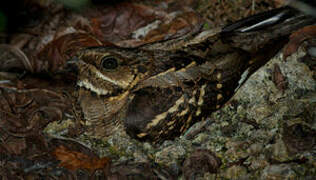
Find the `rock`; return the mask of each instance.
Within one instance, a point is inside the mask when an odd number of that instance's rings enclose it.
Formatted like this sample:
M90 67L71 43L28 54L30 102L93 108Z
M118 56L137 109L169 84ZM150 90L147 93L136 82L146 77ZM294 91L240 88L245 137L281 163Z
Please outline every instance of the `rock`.
M182 171L184 175L185 179L196 179L199 177L203 177L205 173L213 173L211 174L217 173L218 170L221 165L221 160L213 152L203 149L199 149L197 150L191 154L191 156L186 159L183 164Z
M247 169L244 167L235 165L235 166L230 167L223 173L222 174L223 177L229 179L241 179L246 178L247 173Z
M173 172L174 174L178 174L180 171L181 166L180 162L184 159L187 152L185 147L182 145L174 144L169 146L168 146L159 151L154 154L154 159L155 163L169 167Z
M281 164L279 165L272 165L268 166L264 169L262 174L260 178L263 180L277 180L292 179L296 179L298 178L295 172L290 166L291 165Z

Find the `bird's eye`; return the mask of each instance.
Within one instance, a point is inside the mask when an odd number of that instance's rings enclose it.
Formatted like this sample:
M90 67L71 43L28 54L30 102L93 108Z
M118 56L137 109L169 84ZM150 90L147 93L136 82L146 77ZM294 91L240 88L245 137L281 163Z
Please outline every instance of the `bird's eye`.
M117 59L113 57L104 57L101 62L101 64L102 68L107 69L113 69L117 68L118 64Z

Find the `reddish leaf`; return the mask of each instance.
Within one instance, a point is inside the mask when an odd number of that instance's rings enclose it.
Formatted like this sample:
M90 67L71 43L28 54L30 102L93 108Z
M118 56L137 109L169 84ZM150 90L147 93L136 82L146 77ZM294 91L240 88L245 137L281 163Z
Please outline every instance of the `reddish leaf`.
M136 30L141 35L137 35L140 37L133 37L130 39L117 42L116 45L124 47L136 47L145 44L177 38L189 33L194 33L199 31L201 27L202 23L202 21L199 16L195 13L191 11L186 11L188 12L182 11L184 12L179 12L173 17L172 15L170 18L168 14L166 18L170 20L160 22L158 26L154 28L147 32L146 32L145 28L140 28ZM156 26L153 23L152 26Z
M58 70L61 70L66 61L72 57L78 50L86 47L97 46L99 46L103 44L93 37L87 34L83 33L70 33L72 34L67 34L60 37L56 39L51 42L42 50L38 53L36 60L34 58L33 63L34 71L36 72L47 71L54 72Z
M291 34L290 39L289 43L286 46L283 51L284 59L285 59L292 54L297 51L298 47L302 44L301 43L307 39L311 38L316 37L316 25L310 25L312 26L307 26Z
M62 145L59 145L52 153L60 162L59 166L66 168L70 170L86 169L92 172L98 169L105 169L109 167L111 162L110 158L105 157L101 158L95 157L91 157L87 155L80 152L74 151L68 149Z
M193 33L198 31L202 24L202 19L194 12L188 8L185 8L179 4L177 8L172 6L171 12L168 12L168 8L159 8L147 5L143 5L135 3L121 3L113 6L99 7L88 12L87 15L92 28L92 33L103 42L111 42L119 46L126 47L136 47L144 44L175 38L186 34L190 32Z
M102 41L119 42L117 41L128 39L131 33L137 29L159 18L161 19L163 12L157 12L150 8L143 5L139 5L130 3L122 3L112 6L104 6L94 8L96 9L92 9L86 14L90 17L89 21L92 27L92 32L96 37Z
M36 134L39 132L50 122L62 119L63 113L68 106L68 104L63 97L56 93L45 89L24 89L20 90L13 87L5 87L5 84L0 84L0 127L4 130L9 134L18 137L23 137L27 136L31 134Z

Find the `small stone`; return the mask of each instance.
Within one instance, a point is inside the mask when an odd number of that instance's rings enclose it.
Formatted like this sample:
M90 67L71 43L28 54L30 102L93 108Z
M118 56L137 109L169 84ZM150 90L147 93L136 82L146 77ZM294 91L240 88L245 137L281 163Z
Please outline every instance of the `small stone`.
M144 150L148 151L152 151L153 148L151 144L147 142L144 142L143 146Z
M155 162L159 164L162 164L171 165L171 159L175 160L184 159L184 157L186 153L186 151L184 147L180 145L171 145L167 147L156 153L155 154Z
M255 143L251 145L250 146L247 150L247 151L250 155L254 155L260 153L263 149L263 144L261 143Z
M249 169L250 171L254 171L257 170L262 169L269 165L269 163L264 157L260 156L261 157L251 158L250 159L251 165L250 163Z
M281 179L279 180L288 179L296 179L298 178L295 172L290 166L290 165L285 164L281 164L279 165L272 165L268 166L264 169L262 174L261 177L262 180L276 180Z
M228 141L226 144L226 148L229 149L225 152L225 156L231 158L231 160L237 160L245 158L250 155L247 152L247 151L249 144L247 142L241 141Z
M247 175L247 170L246 168L242 166L235 165L231 167L230 167L227 169L226 170L222 175L225 177L223 178L232 179L241 179L242 177Z
M292 159L290 158L285 145L281 139L278 139L275 144L273 144L271 148L272 148L272 152L271 157L272 158L279 161L286 161Z
M265 118L270 116L273 112L275 110L273 110L271 105L267 104L259 104L261 105L254 106L254 107L251 111L253 112L255 119L261 120L265 119Z
M183 164L182 171L184 175L185 179L195 179L199 177L203 177L204 174L208 172L209 173L217 173L218 170L221 165L221 160L212 152L208 150L204 149L199 149L192 153L190 157L185 160Z
M191 142L194 144L201 144L206 141L210 139L209 135L208 135L205 133L201 133L199 134L198 134L196 138Z

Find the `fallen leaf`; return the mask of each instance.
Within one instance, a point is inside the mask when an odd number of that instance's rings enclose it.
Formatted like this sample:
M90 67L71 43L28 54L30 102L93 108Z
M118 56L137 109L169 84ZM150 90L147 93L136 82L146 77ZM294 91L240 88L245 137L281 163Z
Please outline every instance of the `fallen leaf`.
M27 70L31 72L33 72L32 66L30 61L23 51L22 51L18 48L11 45L5 44L0 44L0 71L8 71L21 70L19 71Z
M201 29L202 25L202 20L197 14L192 11L182 11L180 12L167 14L165 18L170 20L164 21L155 21L151 26L147 25L146 27L142 27L134 31L132 38L125 40L120 41L114 44L123 47L135 47L151 43L173 39L177 38L189 33L196 33Z
M137 29L157 19L161 19L163 12L153 11L155 10L144 5L140 5L131 3L119 3L111 6L99 6L89 10L86 14L90 23L92 28L92 32L96 37L102 41L119 42L117 41L128 39L131 33Z
M60 162L59 166L62 167L66 168L70 170L86 169L92 172L98 169L105 169L109 167L111 162L110 158L105 157L101 158L95 157L91 157L87 155L80 152L74 151L72 151L68 149L62 145L59 145L52 153Z
M190 32L191 33L197 32L202 27L202 20L199 15L189 8L188 7L184 8L183 4L178 4L177 9L173 6L169 8L169 3L159 2L155 3L156 6L146 4L142 4L130 2L124 2L109 6L102 6L93 8L85 13L88 18L88 22L90 23L92 33L102 42L111 42L122 47L137 47L141 45L174 38L179 37Z
M297 51L298 47L302 44L301 43L308 39L315 37L316 37L316 25L309 25L311 26L307 26L297 31L292 33L290 37L290 40L286 46L283 51L284 60L286 60L286 58L292 54Z
M15 137L11 136L10 136L4 140L0 144L0 148L1 146L4 150L5 148L6 153L13 155L19 155L23 153L23 149L24 151L27 147L26 143L24 138ZM3 133L5 133L4 131Z
M9 87L5 87L5 84L0 84L0 127L7 132L7 133L16 137L25 137L31 134L36 134L39 132L50 122L58 120L61 120L63 116L63 112L65 112L69 105L62 96L52 91L44 89L24 89L20 90L13 86Z
M287 83L286 78L282 73L280 67L279 68L278 64L274 64L274 68L272 76L272 80L275 85L280 91L284 92L287 87Z
M66 34L56 39L51 42L42 50L38 53L35 59L33 59L32 64L34 72L40 72L44 71L49 72L55 72L64 68L65 62L75 55L77 51L83 48L94 46L100 46L103 44L95 38L88 34L84 33L69 33L71 34Z

